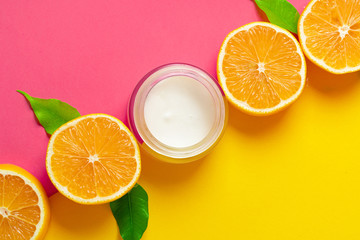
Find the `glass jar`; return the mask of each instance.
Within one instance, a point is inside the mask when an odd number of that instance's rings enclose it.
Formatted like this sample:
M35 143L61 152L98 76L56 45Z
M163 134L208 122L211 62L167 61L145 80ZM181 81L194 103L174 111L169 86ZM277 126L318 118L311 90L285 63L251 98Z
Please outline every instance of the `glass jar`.
M199 68L188 64L180 63L174 63L161 66L151 71L142 78L135 88L131 96L128 107L128 117L129 125L139 144L145 151L155 158L164 161L174 163L184 163L193 161L204 157L218 142L222 136L227 122L228 108L225 96L217 81L207 73ZM157 118L166 123L166 113L162 116L161 107L155 106L156 110L151 109L145 113L148 104L170 105L164 107L171 107L172 95L175 92L173 98L178 101L178 107L174 110L178 116L173 118L174 124L166 126L169 129L182 135L182 130L178 129L171 129L171 127L184 126L184 130L187 131L186 124L193 128L194 132L203 127L202 123L199 119L205 120L204 125L209 126L206 130L205 135L199 141L191 142L191 139L183 136L181 138L185 141L189 140L191 145L180 145L171 143L157 133L163 131L163 134L171 134L172 131L166 131L164 124L155 122L155 127L164 129L157 129L152 126L154 121L148 119ZM193 117L190 112L185 124L179 114L186 113L197 105L196 98L205 104L203 108L210 108L205 114L211 113L211 119L200 115L196 126L191 126L192 122L187 120ZM149 98L156 98L158 93L164 93L165 98L163 102L155 101ZM191 94L203 94L203 97L195 96L191 96ZM181 90L185 94L176 96ZM170 136L176 141L178 136ZM190 84L183 87L184 81ZM191 101L187 101L186 97L189 97ZM172 92L166 93L170 88ZM149 95L152 90L156 91ZM201 111L207 109L197 109ZM191 82L190 79L197 82ZM157 114L152 117L151 114Z

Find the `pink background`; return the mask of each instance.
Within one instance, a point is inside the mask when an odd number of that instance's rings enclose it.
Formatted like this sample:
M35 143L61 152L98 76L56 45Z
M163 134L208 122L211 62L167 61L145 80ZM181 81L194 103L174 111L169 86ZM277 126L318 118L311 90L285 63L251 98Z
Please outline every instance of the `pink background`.
M37 177L43 184L49 195L56 191L47 176L45 168L45 159L48 137L42 127L36 121L27 101L15 90L20 89L35 97L46 98L56 98L66 102L78 109L81 114L98 113L107 113L126 121L126 105L132 90L140 78L155 67L171 62L185 62L201 67L214 76L216 75L216 62L218 51L223 40L230 31L247 23L266 19L256 8L252 0L198 0L174 1L168 0L146 1L93 0L30 1L20 0L12 1L0 0L0 98L1 102L0 121L0 163L11 163L23 167ZM301 13L308 0L289 0Z

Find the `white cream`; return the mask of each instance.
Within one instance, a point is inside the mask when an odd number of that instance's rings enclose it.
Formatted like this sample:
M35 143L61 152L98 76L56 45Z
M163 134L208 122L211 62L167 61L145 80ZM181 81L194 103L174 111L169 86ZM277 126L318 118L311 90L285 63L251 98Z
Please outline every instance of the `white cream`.
M211 95L204 85L192 78L184 76L174 76L165 79L154 86L150 91L145 101L144 112L145 121L148 128L154 137L164 144L173 147L179 148L192 146L202 141L207 136L214 124L216 115L215 103Z

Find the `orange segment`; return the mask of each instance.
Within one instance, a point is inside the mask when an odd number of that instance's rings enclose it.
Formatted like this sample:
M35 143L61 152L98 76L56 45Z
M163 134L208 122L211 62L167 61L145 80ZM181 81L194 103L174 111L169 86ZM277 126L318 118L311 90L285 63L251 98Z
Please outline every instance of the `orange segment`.
M226 37L220 49L218 60L218 75L219 81L229 101L242 110L249 113L257 115L264 115L273 113L287 106L297 98L303 89L305 82L305 61L299 45L295 38L287 31L272 24L259 22L246 25L235 30Z
M31 238L34 234L36 230L36 226L16 217L11 216L7 218L8 224L11 226L12 234L14 237L11 239L31 239Z
M12 215L17 218L20 219L22 219L27 222L34 225L40 221L40 215L41 211L39 206L38 205L35 205L26 207L16 210L12 211Z
M47 198L43 188L37 179L23 169L13 165L2 164L0 167L0 239L5 240L24 239L22 240L37 239L42 239L46 232L49 220L49 208Z
M137 143L133 135L120 120L105 114L93 114L80 117L61 126L52 136L49 142L47 157L47 170L51 180L57 189L63 194L69 198L77 202L87 204L95 204L113 201L127 193L135 184L139 177L140 173L140 155Z
M300 18L298 28L300 42L305 54L309 57L309 59L319 66L330 72L338 74L353 72L360 69L360 0L312 0L305 9Z

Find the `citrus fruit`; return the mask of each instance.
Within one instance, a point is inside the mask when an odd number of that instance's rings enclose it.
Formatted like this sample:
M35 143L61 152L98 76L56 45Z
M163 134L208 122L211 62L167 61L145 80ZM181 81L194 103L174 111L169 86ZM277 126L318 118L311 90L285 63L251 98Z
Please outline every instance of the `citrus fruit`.
M60 192L73 201L84 204L98 204L112 201L123 196L134 186L140 175L140 152L134 136L122 122L114 117L104 114L92 114L79 117L59 127L50 138L47 151L46 162L47 171L51 181Z
M222 44L218 57L217 68L218 79L228 99L233 105L247 113L254 115L268 115L276 112L284 108L297 99L304 87L306 79L306 65L304 57L299 44L292 34L286 30L272 24L263 22L254 22L241 27L229 33Z
M328 71L337 74L341 74L360 70L360 0L313 0L308 5L303 12L300 17L298 25L298 33L300 42L305 54L313 63Z
M38 240L43 238L47 230L50 216L47 196L41 184L33 175L21 168L14 165L6 164L0 164L0 239L3 240L34 240Z

